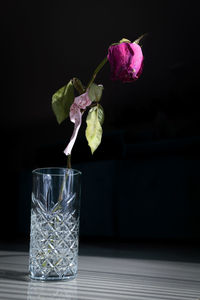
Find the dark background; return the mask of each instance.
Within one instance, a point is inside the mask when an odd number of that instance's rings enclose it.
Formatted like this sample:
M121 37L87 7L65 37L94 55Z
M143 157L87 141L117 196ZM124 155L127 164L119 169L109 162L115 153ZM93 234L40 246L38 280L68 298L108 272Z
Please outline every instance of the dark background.
M29 237L31 190L31 170L37 167L58 166L66 166L66 158L63 151L70 138L73 128L69 120L58 126L51 108L51 98L53 93L75 76L80 78L86 85L99 62L106 56L109 45L124 37L133 41L144 33L148 34L143 41L144 69L141 79L131 84L109 81L110 71L108 63L95 81L104 85L104 92L101 103L105 111L104 134L102 144L92 157L84 136L85 120L76 143L72 159L72 166L82 171L81 237L83 241L107 240L120 241L148 241L200 243L200 159L199 78L200 63L199 56L199 12L196 1L86 1L24 1L7 1L1 4L1 130L1 213L0 224L2 241L12 241L18 239L28 242Z

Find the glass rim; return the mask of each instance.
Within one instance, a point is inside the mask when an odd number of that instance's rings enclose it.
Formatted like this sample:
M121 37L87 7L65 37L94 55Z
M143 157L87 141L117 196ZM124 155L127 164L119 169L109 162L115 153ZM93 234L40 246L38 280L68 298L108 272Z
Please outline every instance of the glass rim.
M67 173L66 171L69 170L73 171L73 174L69 174L72 175L81 175L82 173L82 172L76 169L71 168L69 169L70 168L58 167L43 167L41 168L37 168L33 170L32 169L32 174L43 175L59 176L63 176ZM57 173L52 172L53 170L59 170L57 171L61 170L65 170L62 174L58 172ZM41 171L45 171L44 170L50 171L46 173ZM51 170L52 170L51 172L50 170Z

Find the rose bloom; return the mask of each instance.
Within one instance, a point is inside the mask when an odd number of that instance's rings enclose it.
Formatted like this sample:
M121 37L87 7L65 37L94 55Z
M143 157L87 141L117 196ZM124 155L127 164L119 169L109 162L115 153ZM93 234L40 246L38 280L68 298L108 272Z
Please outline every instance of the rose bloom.
M136 43L130 43L125 42L115 45L111 45L108 50L108 54L107 57L110 64L111 70L111 80L119 80L125 83L126 82L132 82L136 80L141 74L142 73L143 59L143 55L141 47Z

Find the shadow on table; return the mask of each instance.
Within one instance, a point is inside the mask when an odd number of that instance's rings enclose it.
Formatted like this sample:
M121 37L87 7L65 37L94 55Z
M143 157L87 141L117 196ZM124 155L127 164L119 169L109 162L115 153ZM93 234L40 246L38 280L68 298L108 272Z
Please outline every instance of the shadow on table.
M27 267L27 263L28 257L26 254L1 254L0 257L0 279L4 279L22 281L29 281L28 272L26 271ZM5 267L6 265L6 269Z
M10 270L0 269L0 279L4 279L21 281L26 281L26 282L30 280L28 276L28 273L26 272L20 271L16 271Z

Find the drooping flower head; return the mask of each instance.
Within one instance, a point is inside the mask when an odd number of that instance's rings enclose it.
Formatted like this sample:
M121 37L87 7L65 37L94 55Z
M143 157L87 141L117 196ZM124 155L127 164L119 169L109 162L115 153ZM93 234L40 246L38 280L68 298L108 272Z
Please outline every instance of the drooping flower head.
M107 57L110 64L111 70L111 80L119 80L125 83L126 82L132 82L134 81L141 75L142 71L143 59L143 55L141 47L135 42L131 43L132 42L120 42L122 43L111 45L109 48Z

